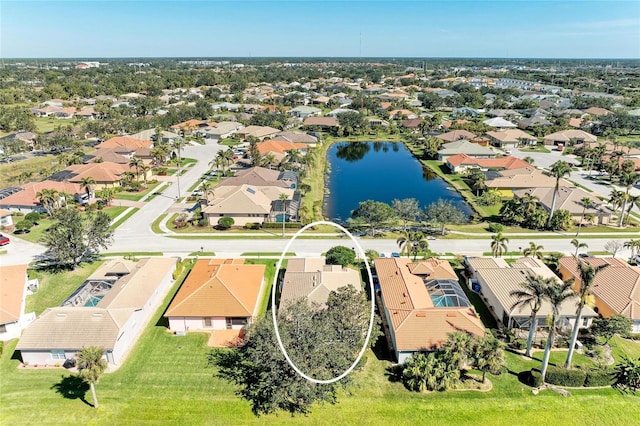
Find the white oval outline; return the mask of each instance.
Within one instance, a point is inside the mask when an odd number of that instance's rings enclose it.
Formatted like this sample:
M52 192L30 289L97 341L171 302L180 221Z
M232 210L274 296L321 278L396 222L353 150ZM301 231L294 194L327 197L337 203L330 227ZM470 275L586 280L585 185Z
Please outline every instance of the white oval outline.
M306 225L294 234L287 244L278 261L271 292L271 307L274 329L279 347L289 365L292 367L297 374L309 381L316 384L329 384L337 382L352 372L355 367L360 361L366 350L371 336L374 321L375 311L375 292L369 263L361 246L351 233L342 226L336 223L329 221L318 221ZM351 366L341 374L334 378L326 380L320 380L308 376L297 367L290 358L282 343L277 323L275 304L275 298L278 275L282 265L282 262L291 245L299 235L309 228L318 225L330 225L341 230L344 233L349 236L356 246L365 263L368 275L371 294L371 315L367 335L364 344L357 357Z

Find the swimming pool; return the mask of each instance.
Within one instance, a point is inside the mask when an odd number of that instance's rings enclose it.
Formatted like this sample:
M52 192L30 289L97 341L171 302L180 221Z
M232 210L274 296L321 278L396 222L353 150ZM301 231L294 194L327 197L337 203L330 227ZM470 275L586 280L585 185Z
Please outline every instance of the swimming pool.
M105 295L100 295L96 296L91 296L84 305L86 307L95 307L101 301L104 296Z

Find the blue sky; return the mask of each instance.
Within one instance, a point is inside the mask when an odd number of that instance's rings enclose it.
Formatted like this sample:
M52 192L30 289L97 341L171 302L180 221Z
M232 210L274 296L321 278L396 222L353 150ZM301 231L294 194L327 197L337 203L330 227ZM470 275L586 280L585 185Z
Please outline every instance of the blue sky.
M0 0L0 57L86 58L97 57L220 57L277 56L475 57L640 58L640 1L480 1L268 1L62 1Z

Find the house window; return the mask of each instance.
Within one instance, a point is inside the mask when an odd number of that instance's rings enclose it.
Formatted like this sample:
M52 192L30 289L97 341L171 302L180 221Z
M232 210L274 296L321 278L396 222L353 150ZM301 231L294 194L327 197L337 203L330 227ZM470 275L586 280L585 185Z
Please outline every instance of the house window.
M6 331L6 326L7 325L3 324L1 325L0 326L0 333L5 333Z
M65 354L64 350L53 350L49 353L51 353L51 356L52 360L65 360Z
M207 327L212 327L212 318L210 317L205 317L204 320L204 326Z
M245 317L227 317L226 320L226 329L230 329L234 326L243 326L247 324L247 318Z
M582 327L586 327L588 326L589 318L582 318Z

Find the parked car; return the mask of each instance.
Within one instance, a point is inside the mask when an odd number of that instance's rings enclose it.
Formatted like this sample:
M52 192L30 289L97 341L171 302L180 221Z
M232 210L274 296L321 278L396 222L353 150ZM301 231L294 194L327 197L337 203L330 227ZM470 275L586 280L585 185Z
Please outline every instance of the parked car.
M10 243L10 238L4 235L0 234L0 246L2 246L6 245Z
M392 252L391 255L391 256L395 258L399 258L400 256L400 254L396 252Z

